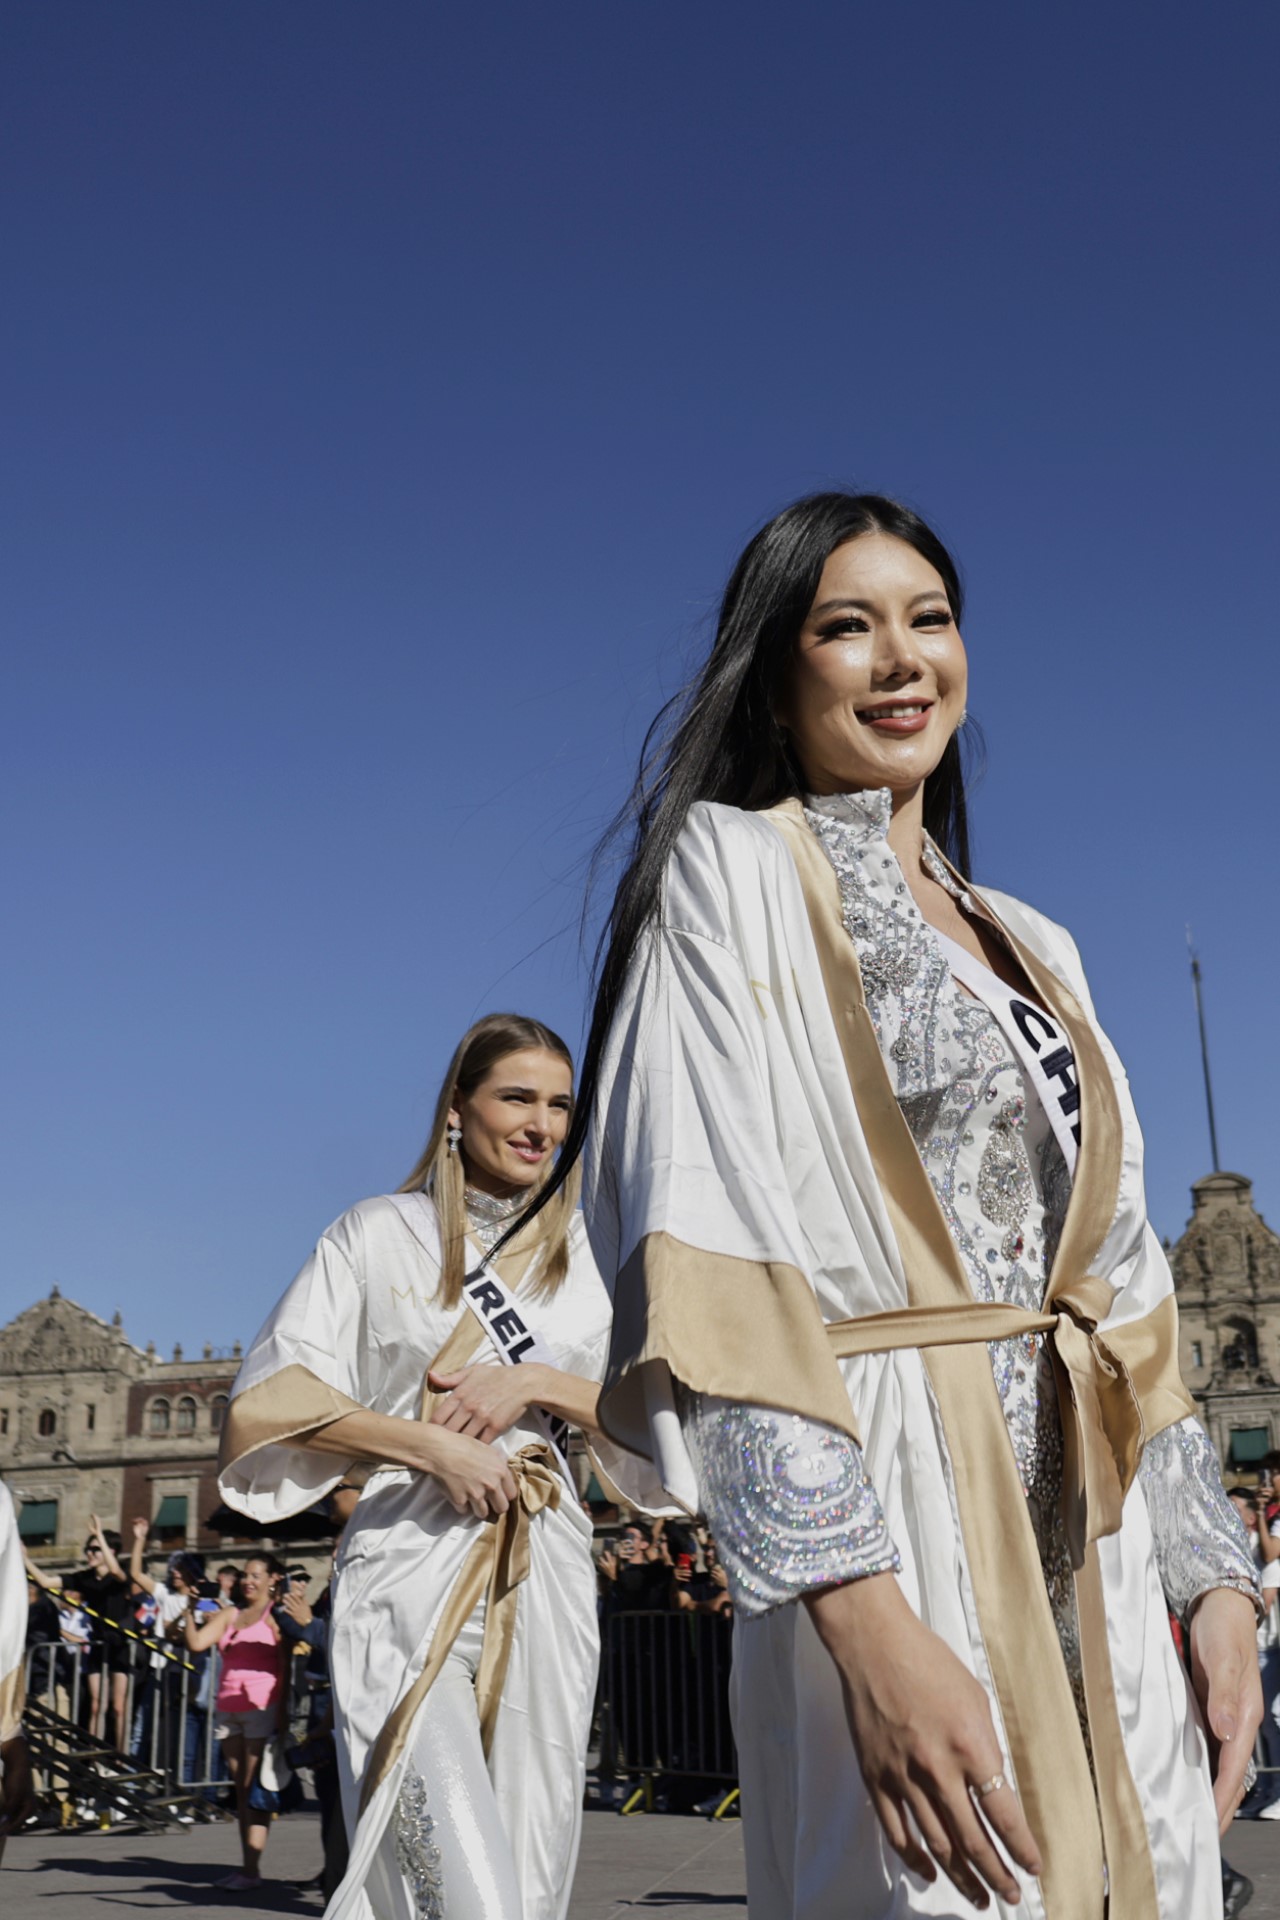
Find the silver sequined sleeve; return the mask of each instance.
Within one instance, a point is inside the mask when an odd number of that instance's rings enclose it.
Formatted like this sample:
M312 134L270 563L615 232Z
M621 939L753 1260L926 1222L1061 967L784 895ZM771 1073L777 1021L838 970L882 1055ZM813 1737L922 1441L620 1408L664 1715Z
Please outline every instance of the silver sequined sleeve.
M1260 1604L1258 1580L1247 1535L1223 1488L1217 1456L1199 1420L1189 1416L1156 1434L1145 1446L1139 1476L1150 1518L1158 1569L1170 1609L1183 1620L1194 1601L1211 1588L1228 1586L1247 1592Z
M763 1614L817 1588L899 1568L900 1561L857 1443L824 1424L763 1407L682 1391L680 1408L683 1431L694 1464L703 1510L724 1564L735 1609L746 1615Z

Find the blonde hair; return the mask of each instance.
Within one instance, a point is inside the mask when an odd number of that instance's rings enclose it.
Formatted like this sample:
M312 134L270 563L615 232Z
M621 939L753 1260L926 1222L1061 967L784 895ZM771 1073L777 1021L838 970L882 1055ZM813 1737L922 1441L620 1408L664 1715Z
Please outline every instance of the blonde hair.
M564 1041L543 1023L526 1016L498 1013L485 1016L468 1030L458 1045L440 1089L430 1134L418 1162L397 1191L425 1191L435 1204L441 1236L441 1279L437 1297L447 1309L459 1304L467 1265L466 1242L465 1168L462 1152L451 1152L448 1143L449 1112L458 1093L470 1094L485 1080L503 1057L528 1049L542 1049L561 1057L572 1071L572 1057ZM553 1295L565 1280L569 1264L569 1230L581 1182L576 1166L538 1218L536 1243L546 1246L533 1294L543 1298ZM530 1203L552 1175L551 1161L527 1193ZM519 1247L522 1233L512 1236Z

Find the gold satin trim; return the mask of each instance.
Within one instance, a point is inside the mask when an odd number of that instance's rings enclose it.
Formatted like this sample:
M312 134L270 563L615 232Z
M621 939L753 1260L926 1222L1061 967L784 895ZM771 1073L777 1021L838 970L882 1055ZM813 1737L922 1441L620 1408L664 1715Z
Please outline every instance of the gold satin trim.
M928 1349L923 1359L946 1432L957 1505L980 1625L1019 1794L1043 1855L1041 1882L1051 1920L1100 1920L1104 1910L1103 1840L1088 1759L1055 1627L1023 1491L988 1357L976 1344L951 1344ZM975 1305L968 1279L888 1077L863 992L856 951L844 928L835 873L795 802L769 812L796 862L846 1069L898 1245L912 1308L943 1310ZM1141 1906L1124 1920L1145 1920Z
M361 1816L402 1751L423 1703L461 1629L486 1591L488 1596L482 1650L475 1684L483 1750L489 1755L515 1634L519 1586L528 1578L531 1562L531 1520L545 1509L558 1509L564 1484L549 1447L538 1442L512 1456L508 1463L516 1482L517 1500L498 1520L484 1523L455 1581L435 1629L425 1665L390 1714L369 1755L360 1797Z
M420 1400L419 1419L424 1423L430 1422L435 1407L443 1397L430 1390L428 1382L430 1372L445 1373L458 1371L471 1360L487 1336L485 1328L469 1305L424 1373Z
M1175 1294L1170 1293L1148 1314L1137 1320L1108 1327L1104 1337L1109 1348L1120 1358L1130 1374L1142 1408L1145 1431L1148 1438L1188 1416L1198 1416L1197 1406L1181 1375L1178 1364L1178 1312Z
M1076 1588L1091 1740L1106 1805L1100 1812L1017 1469L988 1360L973 1344L932 1345L923 1356L947 1434L959 1515L984 1641L1020 1796L1044 1856L1042 1886L1051 1920L1099 1920L1104 1911L1103 1862L1110 1875L1110 1912L1127 1920L1159 1920L1153 1864L1116 1708L1096 1548L1085 1544L1114 1519L1140 1457L1145 1428L1137 1388L1124 1358L1126 1350L1155 1389L1153 1417L1169 1412L1173 1396L1158 1391L1169 1370L1159 1346L1176 1317L1117 1341L1096 1331L1114 1295L1107 1282L1089 1274L1118 1207L1123 1132L1109 1068L1074 996L982 904L1073 1043L1081 1095L1082 1141L1064 1230L1046 1290L1045 1309L1058 1308L1051 1345L1066 1445L1064 1497L1068 1530L1084 1560ZM835 874L795 800L769 811L795 861L851 1086L901 1253L911 1306L946 1310L973 1301L966 1274L890 1084L863 994L856 952L844 929Z
M1075 1566L1082 1567L1088 1542L1119 1530L1124 1498L1136 1474L1146 1438L1194 1410L1176 1363L1176 1306L1171 1295L1139 1323L1099 1332L1115 1296L1108 1282L1090 1273L1117 1211L1124 1136L1114 1087L1103 1051L1074 994L982 904L985 915L1001 934L1044 1005L1057 1017L1073 1046L1081 1095L1082 1140L1067 1213L1040 1315L1016 1313L1007 1335L1049 1331L1067 1450L1063 1516ZM921 1320L918 1339L896 1335L902 1314L875 1315L850 1324L844 1353L873 1351L886 1343L860 1331L879 1326L894 1346L922 1346L1008 1336L981 1327L994 1324L989 1305L974 1301L969 1281L884 1067L864 997L855 949L845 933L835 872L795 800L765 814L779 828L797 866L832 1010L863 1126L893 1222L913 1298L907 1320L917 1308L910 1279L930 1264L938 1270L935 1297L919 1304L952 1309L950 1335Z
M1076 1567L1083 1566L1088 1544L1120 1529L1124 1496L1135 1477L1146 1437L1196 1410L1177 1368L1177 1310L1172 1294L1141 1320L1100 1332L1098 1321L1110 1305L1110 1289L1091 1279L1058 1300L1068 1310L1036 1313L1011 1304L978 1302L898 1309L827 1324L825 1333L839 1358L910 1348L926 1349L1047 1333L1052 1336L1052 1354L1063 1410L1065 1451L1064 1517Z
M1115 1694L1106 1621L1102 1577L1096 1543L1089 1546L1084 1567L1075 1576L1086 1709L1091 1731L1098 1808L1109 1875L1109 1914L1116 1920L1126 1920L1129 1915L1156 1917L1160 1910L1148 1829L1124 1746Z
M293 1439L302 1444L319 1429L348 1414L367 1411L359 1403L328 1384L301 1364L293 1363L231 1399L227 1409L219 1447L218 1472L220 1476L259 1448ZM341 1455L333 1455L335 1478L342 1477Z
M369 1410L298 1363L293 1363L236 1396L228 1405L219 1447L218 1474L223 1473L263 1446L294 1440L303 1445L319 1429L348 1414ZM450 1371L465 1365L487 1336L479 1318L468 1308L426 1371ZM513 1293L550 1232L538 1220L518 1236L493 1264ZM424 1372L419 1418L428 1420L436 1398L428 1389ZM354 1453L344 1470L340 1454L333 1454L335 1476L341 1477L359 1458Z
M26 1688L24 1658L20 1658L18 1665L0 1680L0 1745L19 1734L26 1701Z

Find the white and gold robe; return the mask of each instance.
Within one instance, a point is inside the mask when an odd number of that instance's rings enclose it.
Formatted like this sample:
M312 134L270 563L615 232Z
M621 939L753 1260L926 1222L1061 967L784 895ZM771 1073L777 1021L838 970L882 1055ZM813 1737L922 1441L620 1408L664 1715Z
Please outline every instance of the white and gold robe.
M445 1370L495 1357L470 1308L440 1306L435 1210L421 1193L364 1200L331 1226L245 1355L228 1410L219 1487L227 1503L264 1524L302 1510L337 1485L349 1463L298 1444L308 1431L359 1408L411 1420L419 1415L427 1369L443 1356ZM371 1475L345 1533L335 1579L330 1647L344 1807L352 1840L349 1872L329 1909L330 1920L368 1920L374 1913L372 1866L388 1835L423 1698L419 1681L467 1568L500 1537L493 1524L458 1514L432 1476L388 1467ZM559 1920L567 1905L580 1832L586 1749L598 1661L598 1633L590 1519L549 1461L533 1411L497 1443L519 1468L528 1574L513 1590L514 1633L487 1744L489 1770L528 1920ZM600 1379L609 1337L610 1304L589 1251L580 1216L573 1221L569 1275L551 1300L528 1298L535 1263L519 1246L498 1258L498 1268L564 1372ZM603 1464L626 1482L628 1468L606 1441Z
M650 1452L670 1489L695 1506L699 1489L676 1411L680 1392L796 1412L858 1439L902 1564L900 1580L911 1605L985 1684L1008 1765L1046 1862L1017 1911L1036 1920L1102 1920L1109 1875L1111 1920L1215 1920L1221 1910L1218 1847L1205 1747L1171 1636L1144 1499L1133 1483L1145 1439L1193 1411L1176 1369L1176 1319L1168 1267L1145 1220L1141 1139L1122 1068L1095 1022L1073 941L1037 912L999 893L976 896L1004 928L1038 996L1069 1036L1081 1081L1083 1142L1043 1315L977 1304L884 1069L830 865L794 802L763 816L706 803L693 808L668 868L661 928L640 951L608 1044L584 1202L596 1256L615 1293L614 1336L601 1417L619 1443ZM927 1888L907 1874L883 1841L857 1768L832 1667L802 1606L790 1605L735 1625L734 1694L752 1911L761 1920L888 1920L972 1912L944 1878ZM1077 1556L1076 1591L1095 1786L984 1341L1052 1327L1067 1458L1065 1520Z
M25 1705L25 1646L29 1612L27 1582L14 1504L9 1488L0 1481L0 1747L20 1733Z

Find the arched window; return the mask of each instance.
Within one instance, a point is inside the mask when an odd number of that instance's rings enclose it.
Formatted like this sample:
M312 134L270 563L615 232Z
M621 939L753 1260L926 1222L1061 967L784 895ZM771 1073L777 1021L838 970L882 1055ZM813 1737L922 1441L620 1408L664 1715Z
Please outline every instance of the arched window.
M214 1396L210 1404L210 1422L213 1432L220 1432L224 1423L228 1401L228 1396L224 1394L219 1394Z
M196 1403L193 1397L185 1396L179 1400L177 1407L176 1430L180 1433L188 1434L195 1431L196 1423Z
M1224 1368L1231 1371L1257 1371L1259 1364L1259 1356L1257 1334L1254 1322L1245 1316L1230 1316L1226 1322L1223 1334L1231 1336L1223 1341L1221 1360Z
M53 1409L46 1408L41 1410L38 1419L38 1432L41 1437L51 1437L56 1433L57 1423L57 1415Z
M167 1399L160 1398L153 1401L150 1410L149 1425L151 1434L167 1434L170 1429L170 1404Z

